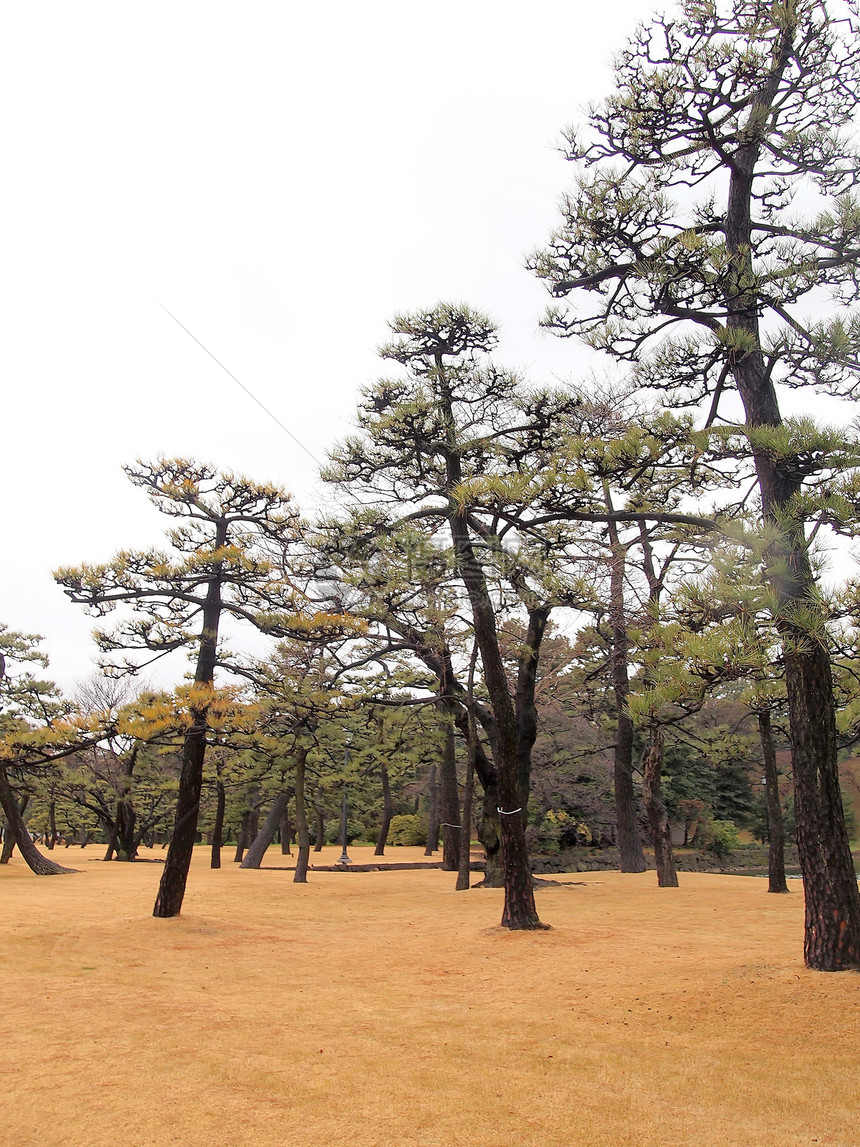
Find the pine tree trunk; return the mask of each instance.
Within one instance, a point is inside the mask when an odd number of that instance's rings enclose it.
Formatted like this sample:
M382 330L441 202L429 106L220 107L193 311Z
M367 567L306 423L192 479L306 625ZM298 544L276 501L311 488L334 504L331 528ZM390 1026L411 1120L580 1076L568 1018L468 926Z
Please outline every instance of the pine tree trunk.
M613 771L617 840L620 853L621 872L645 872L647 867L639 827L633 778L633 723L627 711L629 695L629 645L624 598L624 584L627 550L620 540L616 523L610 520L607 526L611 549L609 614L612 631L611 672L616 718ZM614 510L608 481L603 488L605 505L609 513Z
M647 870L636 808L636 796L633 781L633 724L627 713L619 711L617 715L613 773L617 836L620 855L620 868L622 873L639 873Z
M785 870L784 847L784 828L779 790L777 765L771 725L770 714L766 709L758 713L758 724L764 764L766 797L768 822L769 862L769 893L787 893L788 889Z
M484 789L481 818L478 828L478 836L484 850L485 870L483 884L487 887L504 887L504 875L501 858L501 834L499 821L498 804L499 798L498 789L494 785Z
M109 838L103 860L105 862L110 862L113 858L116 849L118 836L118 825L115 819L111 829Z
M236 851L233 862L239 864L243 861L244 854L249 842L249 824L251 816L251 809L245 809L242 814L239 828L237 834L237 844Z
M249 846L240 867L244 869L259 869L263 856L274 838L283 817L289 798L289 792L284 792L277 795L263 825ZM258 821L260 812L255 809Z
M383 811L382 820L376 842L374 855L383 857L387 841L388 834L393 814L393 806L387 762L381 758L380 763L380 770L383 798Z
M221 850L223 842L223 832L226 803L226 791L223 783L219 778L216 782L216 809L213 828L210 859L210 869L221 869Z
M798 852L803 877L805 901L805 960L808 967L823 971L860 969L860 896L846 829L838 775L834 703L829 653L808 641L804 646L786 649L785 666L789 704Z
M431 855L438 849L439 837L439 793L437 781L437 768L435 764L430 766L428 789L428 819L427 840L425 850L425 855Z
M292 827L289 812L289 804L286 805L279 827L281 848L281 854L287 856L291 856Z
M469 890L471 876L470 867L470 853L474 788L476 746L477 736L473 714L470 711L469 720L467 761L463 806L461 812L460 855L456 890Z
M296 759L295 780L295 799L298 842L298 853L297 862L294 878L294 883L307 883L307 874L309 863L310 848L305 787L307 751L301 751Z
M116 816L117 844L117 859L131 861L135 859L137 851L137 842L135 836L136 813L128 800L125 799L117 803Z
M11 845L17 844L21 856L33 872L37 875L69 874L77 870L62 866L43 856L32 841L22 818L17 799L9 784L5 767L0 765L0 800L7 822L6 830ZM4 852L7 843L4 835Z
M678 887L678 878L674 858L669 820L661 794L661 781L664 735L662 726L655 722L649 728L649 742L643 769L643 789L646 808L651 829L659 887Z
M454 726L448 722L445 729L445 740L441 772L441 819L442 849L442 870L447 871L458 871L460 860L460 813Z
M182 765L178 790L175 823L153 912L156 918L170 918L180 913L196 838L203 777L209 700L189 707L192 724L184 737ZM196 686L209 690L213 687L221 607L222 564L215 561L208 586L194 680ZM214 542L216 550L225 545L227 538L227 523L218 522Z
M14 851L15 843L15 837L14 832L8 820L4 825L2 851L0 849L0 865L8 864Z
M543 928L537 912L525 833L526 811L520 781L517 719L499 643L494 611L483 569L472 544L466 512L458 506L449 518L456 568L466 590L471 607L475 638L480 654L485 685L495 721L494 762L499 795L501 848L505 895L501 925L514 930L527 930ZM454 438L445 452L446 480L449 491L455 490L462 481L460 456ZM436 355L441 412L452 434L455 425L450 395L446 388L441 352Z
M804 520L798 518L798 497L803 486L790 451L785 459L752 444L763 516L774 536L767 554L769 579L777 600L776 622L782 638L793 763L798 852L804 884L805 906L804 956L807 966L820 971L860 970L860 896L845 824L838 774L835 711L830 655L815 627L825 625L810 560ZM745 348L733 357L732 372L749 428L781 427L782 418L772 372L765 364L759 323L760 299L750 285L757 279L752 262L752 209L757 163L761 154L763 127L771 120L772 104L791 55L792 26L787 23L774 50L772 74L758 92L751 113L749 139L732 154L725 222L726 251L730 258L725 294L727 345ZM814 616L812 625L803 621L804 614Z
M260 798L258 792L255 791L251 796L252 803L248 818L245 844L246 848L250 848L258 836L260 830L259 825L260 815L259 811L260 805Z
M322 790L318 785L315 795L315 812L316 834L314 849L315 852L321 852L323 847L325 830L324 815L322 804Z
M153 912L156 918L170 918L180 913L195 843L203 774L203 766L206 744L205 726L206 722L206 710L192 710L193 728L186 734L183 747L183 762L180 778L174 827Z

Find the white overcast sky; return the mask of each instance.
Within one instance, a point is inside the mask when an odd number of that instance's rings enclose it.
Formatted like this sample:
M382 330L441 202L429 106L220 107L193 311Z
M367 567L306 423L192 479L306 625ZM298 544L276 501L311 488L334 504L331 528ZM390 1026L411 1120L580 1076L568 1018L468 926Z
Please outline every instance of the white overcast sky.
M169 2L45 3L6 6L0 51L3 127L2 368L5 419L0 456L4 523L0 573L0 621L44 636L53 676L68 689L93 670L92 622L51 579L52 568L159 541L163 521L121 472L122 463L162 453L195 457L285 485L305 507L312 505L315 465L163 311L167 307L319 458L350 429L357 389L382 371L376 352L392 313L454 298L490 312L504 328L503 359L540 379L577 371L575 348L536 331L545 290L522 269L525 253L545 240L570 171L556 150L562 127L608 87L610 56L649 8L629 0L590 5L544 0L527 5L485 0L306 4Z
M162 453L194 457L290 488L304 509L314 504L314 464L165 313L171 311L319 458L350 429L357 389L384 369L375 352L392 314L449 299L467 302L493 315L503 327L502 360L538 380L579 375L587 367L573 345L537 332L546 292L523 268L524 254L545 240L571 172L557 151L561 129L610 88L610 57L652 6L639 0L501 2L494 0L345 3L84 3L8 4L0 38L0 88L3 104L2 372L5 416L0 455L4 523L0 573L0 621L44 636L53 676L67 689L93 670L92 620L65 598L49 572L58 565L107 559L119 547L141 547L159 541L163 521L121 472L122 463Z

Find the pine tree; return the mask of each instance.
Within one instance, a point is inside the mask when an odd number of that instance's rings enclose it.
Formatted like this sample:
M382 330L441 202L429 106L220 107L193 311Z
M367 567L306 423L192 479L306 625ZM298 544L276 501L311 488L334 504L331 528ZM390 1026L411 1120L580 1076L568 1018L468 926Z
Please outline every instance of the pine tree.
M709 404L707 423L719 417L722 398L734 386L741 400L764 520L772 537L766 567L778 599L776 619L783 646L794 768L798 847L806 894L805 960L820 971L860 967L860 899L844 823L836 762L836 725L830 658L806 533L805 482L827 463L825 445L783 423L778 385L855 396L860 319L849 310L859 292L860 206L853 189L860 177L860 158L848 135L860 98L860 58L855 5L834 0L684 0L681 14L641 26L616 61L616 91L590 112L590 142L569 134L569 157L580 165L577 185L564 204L562 225L532 264L557 296L576 298L551 309L546 323L634 366L636 380L675 405ZM829 291L834 301L828 318L816 318L816 304ZM805 219L791 203L804 197L813 207Z
M302 523L287 494L277 488L182 459L161 459L124 468L132 483L143 488L161 511L182 523L168 534L172 551L122 551L106 564L64 568L54 575L69 597L99 617L120 608L121 618L112 631L96 631L97 641L118 672L136 673L140 667L178 649L189 648L196 654L193 684L188 693L189 720L183 736L182 761L174 829L154 910L155 917L177 916L181 909L196 833L210 720L216 700L215 673L219 658L219 634L223 617L230 616L275 636L312 629L326 620L308 616L307 599L286 582L268 555L274 550L286 555L297 548Z

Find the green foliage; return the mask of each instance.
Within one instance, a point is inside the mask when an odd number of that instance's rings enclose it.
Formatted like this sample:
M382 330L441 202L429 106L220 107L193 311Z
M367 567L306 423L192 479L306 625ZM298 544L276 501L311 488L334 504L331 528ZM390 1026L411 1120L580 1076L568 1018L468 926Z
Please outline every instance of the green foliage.
M330 845L342 843L340 818L335 819L331 818L325 822L325 843ZM351 816L347 820L347 831L348 843L366 839L366 830L363 822ZM311 839L315 838L315 826L311 825Z
M718 857L723 858L736 849L740 847L740 840L737 828L733 822L728 820L714 819L708 825L705 832L705 848Z
M428 827L426 818L420 815L399 815L393 817L389 828L388 843L392 845L417 846L425 846L427 842Z
M563 810L550 809L541 819L537 825L531 825L527 830L527 838L530 848L539 853L554 854L579 846L594 844L594 838L591 830L587 824L575 816Z

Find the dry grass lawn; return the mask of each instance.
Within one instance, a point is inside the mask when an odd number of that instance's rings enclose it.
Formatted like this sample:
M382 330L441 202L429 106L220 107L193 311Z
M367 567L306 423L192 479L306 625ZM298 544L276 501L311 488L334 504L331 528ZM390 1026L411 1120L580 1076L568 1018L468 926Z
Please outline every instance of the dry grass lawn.
M17 858L0 871L4 965L0 1052L4 1100L0 1128L2 1147L144 1145L302 1145L532 1147L676 1147L693 1144L780 1147L860 1144L860 976L808 973L801 962L802 892L796 881L789 896L767 896L762 879L683 874L680 890L657 890L654 874L587 873L538 892L539 911L552 931L514 934L498 928L502 893L492 890L453 891L454 876L438 871L310 874L310 884L296 887L286 871L209 870L204 850L195 859L183 916L169 921L150 917L161 866L102 864L92 848L59 852L82 871L76 876L36 879ZM420 850L396 849L389 859L420 859ZM267 864L284 863L272 849Z

